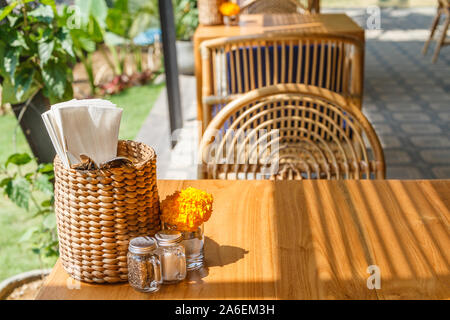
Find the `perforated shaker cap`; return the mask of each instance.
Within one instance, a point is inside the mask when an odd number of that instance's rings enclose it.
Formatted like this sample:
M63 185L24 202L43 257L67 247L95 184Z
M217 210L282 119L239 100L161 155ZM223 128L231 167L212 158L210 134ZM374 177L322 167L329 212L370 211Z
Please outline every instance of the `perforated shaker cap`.
M155 235L158 245L163 246L170 246L179 243L183 240L183 236L182 235L179 231L171 230L161 230Z
M145 237L137 237L130 240L129 245L129 251L133 253L140 254L145 254L150 253L157 248L157 244L155 239L151 237L147 236L143 236Z

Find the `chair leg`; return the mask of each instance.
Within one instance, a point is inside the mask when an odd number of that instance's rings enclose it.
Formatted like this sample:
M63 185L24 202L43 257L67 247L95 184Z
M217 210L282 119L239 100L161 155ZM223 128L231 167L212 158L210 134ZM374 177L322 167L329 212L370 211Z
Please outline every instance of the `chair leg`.
M444 43L446 38L447 32L450 22L450 15L447 15L443 28L442 33L436 47L432 62L434 63L437 61L439 54L441 48Z
M441 9L439 8L438 7L436 15L434 18L430 31L430 35L427 41L425 43L422 52L423 55L426 55L428 48L430 43L433 38L434 34L440 19L441 15Z

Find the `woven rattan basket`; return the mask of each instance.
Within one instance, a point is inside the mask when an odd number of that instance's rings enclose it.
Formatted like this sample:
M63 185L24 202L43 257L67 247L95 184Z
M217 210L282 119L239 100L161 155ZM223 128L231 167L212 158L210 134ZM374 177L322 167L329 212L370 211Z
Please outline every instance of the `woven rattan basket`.
M220 5L225 1L222 0L198 0L198 9L199 23L203 25L219 25L223 24L222 16L219 10Z
M103 170L94 170L84 171L65 168L57 156L54 161L55 173L55 209L60 249L60 256L64 269L74 278L85 282L108 283L127 281L127 255L128 243L131 238L141 235L153 235L160 229L159 206L159 200L156 182L156 156L153 149L144 144L131 141L119 141L118 148L118 155L127 157L133 161L133 165Z

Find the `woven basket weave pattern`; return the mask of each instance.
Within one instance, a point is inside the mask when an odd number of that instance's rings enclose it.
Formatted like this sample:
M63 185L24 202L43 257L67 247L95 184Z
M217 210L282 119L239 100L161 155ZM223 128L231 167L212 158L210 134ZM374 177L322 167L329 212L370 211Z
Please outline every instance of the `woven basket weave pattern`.
M119 141L118 150L118 156L126 156L133 161L133 166L114 168L103 170L82 171L65 168L59 158L55 157L55 211L56 215L61 258L64 269L73 277L81 281L101 283L107 282L111 283L127 281L127 255L128 243L131 238L142 235L153 235L160 229L159 206L159 200L156 182L156 156L154 150L144 144L131 141Z
M220 5L225 1L221 0L198 0L199 23L203 25L220 25L223 23L222 16L219 10Z

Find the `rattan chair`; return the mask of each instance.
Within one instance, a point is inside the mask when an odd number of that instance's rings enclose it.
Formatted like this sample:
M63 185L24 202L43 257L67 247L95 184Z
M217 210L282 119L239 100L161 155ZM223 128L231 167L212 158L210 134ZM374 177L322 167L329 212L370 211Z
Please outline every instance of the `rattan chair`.
M205 179L371 179L385 178L385 165L383 151L377 135L368 120L359 109L342 96L329 90L317 87L298 84L280 84L251 91L225 106L210 123L201 141L199 154L201 162L199 169L199 177Z
M450 43L446 41L446 37L448 28L450 24L450 0L438 0L438 5L437 12L432 24L429 39L425 42L423 50L423 55L426 55L429 45L434 35L440 20L442 14L446 17L442 28L442 32L438 39L432 61L434 64L437 60L442 46L449 45Z
M320 0L307 0L305 4L298 0L245 0L239 2L241 7L241 14L269 14L292 13L299 12L312 13L319 13L320 9Z
M271 33L215 39L202 42L201 46L202 54L202 103L203 131L217 112L228 102L251 90L280 83L299 83L326 88L341 94L345 97L353 100L354 104L360 108L362 104L364 70L363 66L364 56L363 43L355 38L339 35L328 35L296 32L298 33Z

